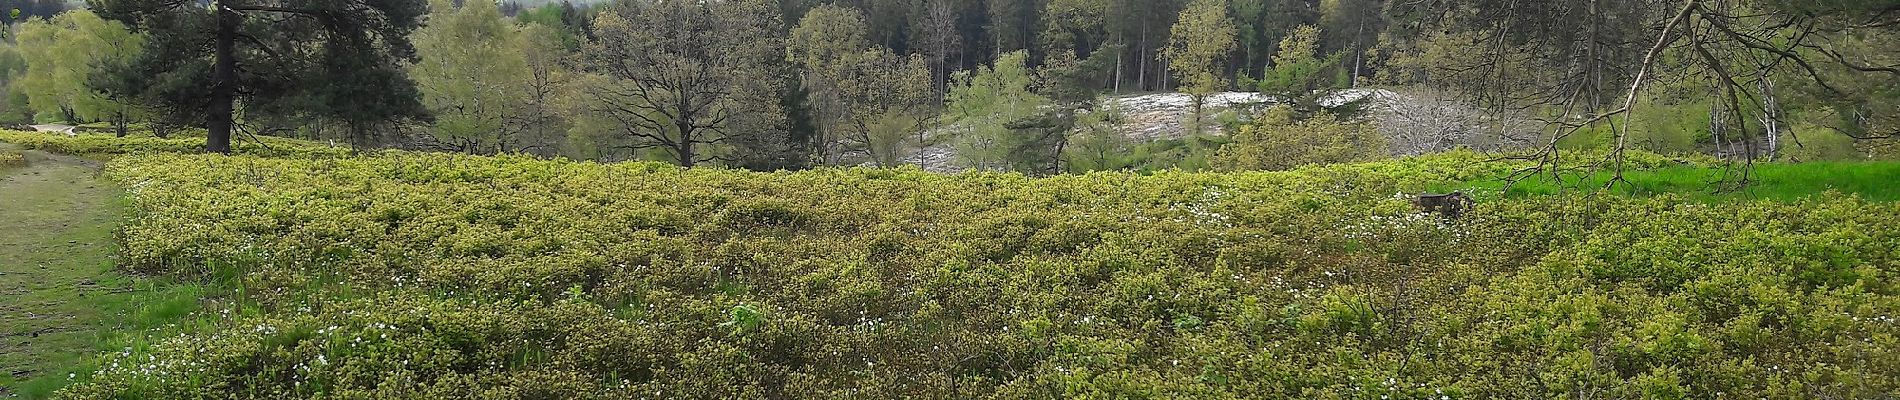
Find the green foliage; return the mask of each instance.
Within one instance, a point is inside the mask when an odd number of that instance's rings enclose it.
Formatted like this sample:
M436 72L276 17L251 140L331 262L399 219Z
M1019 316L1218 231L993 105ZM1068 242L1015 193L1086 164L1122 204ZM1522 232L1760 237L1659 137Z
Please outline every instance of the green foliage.
M19 85L15 83L26 71L26 63L21 53L16 45L0 41L0 124L12 124L16 125L33 123L33 112L30 106L28 98L23 91L19 90Z
M1328 73L1336 70L1345 53L1333 53L1328 56L1321 57L1321 32L1316 26L1302 25L1293 30L1278 46L1278 51L1273 54L1271 66L1261 80L1252 83L1256 90L1282 99L1302 113L1312 113L1325 109L1319 101L1347 86L1334 80ZM1349 111L1342 109L1331 112Z
M107 19L122 23L148 38L136 59L105 74L97 88L150 106L167 124L203 126L210 131L209 151L226 152L237 132L236 122L281 119L307 123L328 121L344 126L353 147L378 145L384 128L402 122L430 119L414 83L401 67L416 56L409 38L428 11L427 0L317 0L263 4L215 2L215 10L199 2L164 0L92 0L88 8Z
M416 32L413 39L419 58L407 68L410 77L415 80L425 105L436 118L430 129L435 147L474 154L488 154L519 151L532 147L547 147L561 136L552 133L565 131L554 117L551 99L561 88L565 73L553 67L560 50L551 30L529 28L512 24L504 20L497 6L491 2L479 1L457 6L446 0L436 0L431 3L430 23Z
M1190 123L1190 133L1202 134L1203 104L1206 96L1226 88L1228 84L1223 68L1224 61L1235 46L1237 29L1228 13L1228 8L1224 0L1194 0L1189 4L1171 30L1170 44L1163 53L1163 59L1167 61L1169 68L1181 81L1181 91L1194 96L1194 103Z
M1194 0L1183 13L1172 29L1171 43L1164 53L1170 68L1182 82L1183 92L1203 96L1224 89L1226 84L1223 74L1219 72L1222 62L1235 45L1236 28L1230 18L1224 0Z
M1223 147L1233 142L1232 136L1195 135L1179 139L1167 139L1146 143L1136 147L1129 153L1125 168L1141 171L1177 170L1188 171L1212 171L1214 167L1212 157Z
M788 40L788 61L810 70L822 70L825 65L862 52L871 45L868 35L868 26L861 12L849 7L826 4L807 11L790 33Z
M522 11L515 15L516 20L524 24L543 26L551 30L555 39L561 44L560 48L571 51L579 49L586 34L591 27L592 16L587 14L594 9L582 9L569 2L552 3Z
M1725 165L1713 162L1696 162L1682 164L1666 163L1624 173L1625 182L1617 185L1613 192L1631 196L1646 197L1673 194L1700 201L1711 202L1738 199L1792 201L1824 192L1850 193L1869 200L1882 201L1900 201L1900 186L1893 183L1895 177L1900 176L1900 162L1821 162L1756 164L1744 170L1742 165ZM1614 176L1612 171L1565 173L1563 181L1553 181L1547 176L1540 176L1518 182L1502 194L1508 196L1545 195L1596 190L1605 187ZM1500 179L1437 187L1440 192L1455 190L1475 190L1479 192L1496 193L1507 188ZM1745 176L1748 181L1746 186L1737 185Z
M135 110L133 106L93 88L91 81L112 68L122 68L140 54L145 41L143 35L133 33L117 22L105 20L88 10L77 10L60 14L51 19L29 21L21 26L18 41L19 53L25 64L24 73L11 81L26 97L31 110L71 123L106 120L124 123Z
M1285 96L1303 95L1318 88L1315 84L1318 76L1318 71L1331 65L1315 57L1319 50L1319 29L1310 25L1302 25L1293 30L1286 38L1282 40L1272 58L1271 66L1265 78L1256 83L1260 91Z
M1880 160L1900 160L1900 138L1888 138L1879 140L1865 140L1855 141L1856 148L1860 149L1869 159Z
M1859 140L1833 129L1808 123L1800 123L1790 127L1784 132L1780 148L1777 155L1780 161L1795 162L1834 161L1862 161L1875 158L1877 154L1865 152L1857 147Z
M1075 128L1069 135L1063 153L1066 174L1096 171L1138 171L1149 172L1167 170L1200 171L1212 170L1209 157L1232 140L1228 136L1194 135L1183 138L1168 138L1145 142L1135 142L1128 139L1125 117L1115 101L1103 100L1091 110L1080 110Z
M1127 137L1125 116L1116 102L1108 99L1097 100L1092 110L1084 110L1077 119L1075 130L1071 131L1064 147L1063 159L1067 165L1066 172L1102 171L1122 169L1128 167L1124 161L1131 146Z
M1051 0L1044 3L1041 18L1044 26L1040 35L1042 53L1052 56L1065 54L1075 57L1085 57L1098 47L1109 40L1106 26L1110 3L1106 0Z
M285 159L191 155L139 155L114 159L105 174L130 188L135 215L123 229L121 264L139 272L239 286L244 310L146 346L107 354L102 370L61 394L71 398L311 397L795 398L1312 397L1545 398L1583 391L1619 398L1720 392L1742 397L1879 397L1900 391L1900 334L1896 205L1829 194L1792 202L1688 203L1682 197L1559 196L1487 200L1455 222L1417 213L1398 194L1432 185L1502 176L1525 165L1482 154L1457 152L1391 161L1247 173L1099 173L1041 178L995 173L939 175L912 169L833 169L780 173L406 153L367 158ZM1639 168L1705 162L1631 153Z
M206 138L201 136L165 138L147 137L115 137L104 135L85 134L74 136L53 133L0 130L0 141L19 145L25 148L72 155L111 155L165 153L181 153L186 154L203 152ZM274 157L339 157L351 154L350 148L334 147L308 141L271 137L257 137L256 140L247 139L234 144L234 152Z
M1370 124L1363 122L1342 121L1324 112L1304 119L1298 118L1292 106L1280 105L1269 109L1233 135L1234 142L1223 146L1215 158L1215 167L1229 171L1252 170L1286 170L1305 165L1363 162L1389 157L1385 140Z
M775 8L761 0L736 0L717 2L668 1L644 5L634 9L600 13L592 25L592 34L578 58L593 77L576 84L585 89L584 108L612 132L611 147L631 150L630 158L653 156L687 167L711 161L740 166L795 166L802 158L787 134L786 115L780 104L784 87L785 38L779 36L784 27Z
M10 148L6 148L0 147L0 168L22 167L28 165L24 155L20 151Z
M1746 155L1752 149L1744 149L1745 143L1735 136L1747 131L1755 142L1753 152L1765 157L1767 146L1762 136L1763 126L1759 120L1728 128L1727 137L1718 137L1711 130L1711 105L1705 100L1693 100L1656 96L1657 103L1638 107L1631 115L1628 144L1632 148L1661 154L1692 154L1719 151L1735 157ZM1878 144L1877 140L1861 141L1816 120L1817 116L1810 112L1790 116L1782 127L1776 161L1799 162L1828 161L1855 161L1875 159L1879 156L1862 148L1862 144ZM1559 147L1565 149L1598 151L1613 147L1617 125L1600 123L1582 128L1559 141Z
M921 141L921 136L929 117L937 111L930 71L921 56L902 57L884 48L871 46L866 38L863 18L853 9L830 5L814 8L793 30L787 60L802 67L807 100L821 133L819 159L825 165L843 165L862 162L865 157L876 166L895 166L902 150ZM860 159L850 160L846 156L856 156Z
M1034 92L1035 77L1027 65L1027 52L1015 52L1003 56L993 68L981 68L975 71L960 73L952 79L944 122L958 132L958 154L968 166L979 169L1027 171L1039 171L1045 158L1039 157L1049 145L1047 135L1010 128L1012 124L1042 115L1051 100Z

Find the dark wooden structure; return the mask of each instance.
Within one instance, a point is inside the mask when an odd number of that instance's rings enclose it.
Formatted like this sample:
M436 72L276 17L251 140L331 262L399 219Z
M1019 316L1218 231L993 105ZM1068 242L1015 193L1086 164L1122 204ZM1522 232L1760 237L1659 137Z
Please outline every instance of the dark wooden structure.
M1471 197L1462 192L1453 192L1446 194L1420 194L1412 199L1413 206L1421 211L1436 214L1448 219L1452 219L1460 217L1472 207L1474 203Z

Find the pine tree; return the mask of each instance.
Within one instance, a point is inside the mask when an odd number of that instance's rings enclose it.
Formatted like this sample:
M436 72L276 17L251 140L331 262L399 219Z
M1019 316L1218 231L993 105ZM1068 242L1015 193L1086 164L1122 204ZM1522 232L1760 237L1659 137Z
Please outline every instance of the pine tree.
M200 120L208 131L207 152L229 153L240 105L248 119L262 114L306 113L348 125L352 144L366 145L373 128L399 120L428 118L414 85L403 73L400 63L414 57L408 34L419 26L427 8L425 0L215 0L207 11L201 2L168 0L94 0L92 5L103 17L121 22L150 38L142 57L117 73L127 82L124 95L140 97L161 105L174 120Z

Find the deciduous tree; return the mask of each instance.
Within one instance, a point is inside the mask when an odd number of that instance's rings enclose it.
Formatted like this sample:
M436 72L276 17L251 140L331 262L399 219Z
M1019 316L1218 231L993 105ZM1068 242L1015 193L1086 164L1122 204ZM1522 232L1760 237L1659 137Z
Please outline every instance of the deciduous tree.
M1233 135L1234 141L1220 148L1213 161L1215 168L1230 171L1255 170L1288 170L1305 165L1370 161L1386 157L1387 144L1373 127L1366 123L1340 120L1329 114L1322 113L1301 119L1291 107L1283 105L1271 108Z
M964 163L973 168L1032 172L1048 170L1049 161L1054 159L1056 145L1064 132L1031 132L1011 128L1044 113L1051 101L1033 91L1035 77L1027 65L1027 53L1018 51L1003 55L993 68L983 68L958 74L953 78L945 119L959 133L958 148Z
M429 128L433 144L444 149L475 154L492 154L517 149L516 133L528 127L519 124L530 94L527 80L530 76L528 61L520 43L524 39L516 27L504 20L498 7L493 2L477 1L458 6L447 0L433 0L427 26L417 31L413 40L418 49L419 61L408 65L408 71L422 92L424 103L436 116L436 123Z
M1229 17L1226 3L1221 0L1194 0L1182 14L1173 27L1170 44L1164 54L1170 69L1182 81L1181 90L1194 97L1190 128L1196 135L1202 130L1203 108L1206 96L1226 88L1227 84L1224 61L1235 45L1236 28Z
M25 65L25 74L14 82L25 95L31 108L37 112L57 114L70 123L90 121L111 121L118 136L126 136L129 120L136 112L134 105L122 98L115 98L94 88L93 80L106 71L124 66L138 56L145 40L143 36L131 32L117 22L105 20L88 10L77 10L60 14L50 19L30 21L21 26L17 42Z
M594 39L583 47L583 57L588 69L607 78L587 88L597 113L613 120L628 143L621 148L637 151L660 150L668 160L688 167L711 161L745 164L747 157L786 158L785 115L777 103L783 89L778 80L785 51L776 8L757 0L706 2L687 0L663 0L645 5L632 15L616 12L603 12L594 23Z
M878 166L895 166L900 152L914 132L920 135L936 101L931 92L930 73L923 57L901 57L866 40L863 19L856 10L826 4L812 10L793 31L787 58L801 68L803 83L821 135L818 158L821 163L836 165L846 163L849 155L865 156Z

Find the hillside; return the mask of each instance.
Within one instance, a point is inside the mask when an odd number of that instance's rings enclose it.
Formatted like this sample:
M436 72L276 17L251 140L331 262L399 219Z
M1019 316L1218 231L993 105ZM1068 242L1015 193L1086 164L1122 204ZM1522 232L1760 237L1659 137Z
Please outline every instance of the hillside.
M173 398L238 393L277 396L620 398L653 397L772 398L1337 397L1526 398L1586 391L1619 398L1733 392L1748 397L1878 397L1898 393L1900 289L1887 277L1900 272L1898 205L1831 193L1783 201L1690 202L1677 195L1486 197L1462 219L1420 214L1394 193L1497 176L1517 166L1470 152L1272 173L1096 174L1039 178L1010 174L939 175L913 170L838 169L777 173L390 152L362 158L317 154L287 158L151 154L116 157L105 174L128 190L132 212L121 233L123 268L222 288L193 317L100 361L100 371L63 393L72 398ZM1639 155L1644 171L1700 162Z
M1178 139L1191 136L1186 124L1192 116L1192 97L1182 93L1151 93L1111 97L1106 99L1124 115L1119 127L1127 142L1134 145L1168 139ZM923 145L906 151L899 159L931 172L948 173L961 172L969 169L958 157L954 136L959 128L953 125L931 130ZM1258 93L1246 92L1226 92L1208 96L1205 114L1211 122L1214 115L1236 107L1252 108L1271 103L1271 99ZM1219 136L1225 134L1223 127L1216 123L1209 123L1206 134Z
M1253 0L96 0L0 0L0 161L0 399L1708 399L1900 399L1900 98L1900 0L1283 1Z
M1461 148L1489 151L1517 150L1530 147L1527 139L1546 135L1527 120L1501 117L1432 91L1413 88L1342 90L1322 100L1329 107L1358 101L1365 112L1355 118L1373 123L1391 145L1390 153L1401 156L1419 155ZM1105 101L1122 115L1116 126L1128 148L1163 140L1176 140L1192 136L1187 124L1193 116L1191 95L1183 93L1149 93L1107 97ZM947 173L964 171L968 169L958 157L954 136L960 127L952 125L930 130L922 145L905 151L898 159L928 171ZM1278 102L1270 96L1256 92L1222 92L1208 96L1203 114L1207 121L1205 136L1226 136L1226 127L1218 122L1223 114L1232 118L1249 118L1261 109Z

